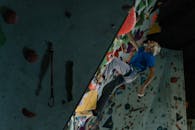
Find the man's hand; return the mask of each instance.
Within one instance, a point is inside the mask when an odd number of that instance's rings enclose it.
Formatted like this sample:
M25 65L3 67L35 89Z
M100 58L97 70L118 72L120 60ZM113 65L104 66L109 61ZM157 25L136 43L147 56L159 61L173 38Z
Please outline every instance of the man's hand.
M147 80L146 80L138 92L138 96L140 97L144 96L145 90L151 82L153 80L155 73L154 75L155 71L155 68L153 67L151 67L150 70Z

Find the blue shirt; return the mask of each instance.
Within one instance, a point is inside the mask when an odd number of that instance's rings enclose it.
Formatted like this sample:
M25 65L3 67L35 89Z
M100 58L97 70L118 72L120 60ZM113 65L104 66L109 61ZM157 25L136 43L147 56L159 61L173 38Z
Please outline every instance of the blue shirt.
M134 67L140 69L138 70L142 71L146 70L147 67L154 67L155 61L155 59L152 53L149 53L144 51L144 47L140 47L138 50L138 51L132 58L130 62L130 64L134 66Z

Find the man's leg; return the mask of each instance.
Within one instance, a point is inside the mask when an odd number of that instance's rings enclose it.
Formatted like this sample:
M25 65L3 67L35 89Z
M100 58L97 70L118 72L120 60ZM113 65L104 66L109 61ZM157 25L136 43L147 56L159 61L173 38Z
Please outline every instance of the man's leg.
M125 83L125 82L122 75L119 75L117 78L112 81L109 82L109 83L104 86L101 97L100 98L97 103L95 112L94 114L97 114L98 117L101 113L105 105L114 89Z
M130 66L126 63L122 61L118 58L114 58L106 67L103 74L105 77L105 79L107 79L112 75L113 71L114 70L115 70L121 74L123 75L128 72L129 72L130 68Z

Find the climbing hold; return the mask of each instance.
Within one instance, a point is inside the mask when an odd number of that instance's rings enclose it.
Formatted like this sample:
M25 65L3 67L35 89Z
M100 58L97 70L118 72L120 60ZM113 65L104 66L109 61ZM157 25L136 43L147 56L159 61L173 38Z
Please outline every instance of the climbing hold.
M178 121L182 119L183 118L180 114L176 113L176 121Z
M143 23L145 19L145 13L144 12L140 12L142 13L138 16L136 17L138 17L137 20L138 18L136 25L136 26L140 26L144 24Z
M178 77L171 77L170 81L172 82L170 83L176 83L178 79Z
M71 18L72 15L71 12L70 12L66 10L65 9L65 13L64 13L67 18Z
M108 115L111 115L113 111L112 107L111 109L110 107L107 112Z
M154 23L150 28L147 34L148 35L159 33L161 32L161 28L159 24L160 23Z
M160 126L156 129L159 130L163 130L162 126Z
M180 97L178 97L177 100L182 101L182 98Z
M122 5L121 9L124 11L128 11L131 7L129 4L125 4L123 5Z
M126 110L130 109L130 104L126 103L128 104L125 104L125 108Z
M125 90L125 87L127 86L123 85L118 88L121 89Z
M144 31L140 31L140 29L138 29L135 33L134 39L136 40L134 41L140 40L142 37L144 33Z
M167 114L162 114L161 116L163 119L166 115Z
M135 9L133 6L130 10L128 15L125 20L118 33L118 36L126 34L130 32L134 27L136 23L136 16Z
M92 81L89 85L89 87L88 85L89 90L95 90L96 88L96 84Z
M115 105L114 101L111 105L111 107L114 107Z
M22 108L22 112L24 116L31 118L35 116L36 116L36 114L32 112L25 108Z
M127 126L124 128L129 130L129 128L131 127Z
M157 21L158 17L158 12L154 12L153 16L152 17L151 24L153 24Z
M15 11L13 11L13 10L6 7L4 8L3 9L2 16L4 20L7 24L13 24L17 23L18 19L18 18Z
M106 121L103 126L103 127L108 128L113 128L113 124L112 117L111 115Z
M155 112L154 111L153 109L150 109L150 112L151 114Z
M33 63L37 61L38 57L38 56L35 51L29 48L25 47L23 49L23 53L24 57L29 63Z
M111 24L111 27L114 29L117 27L113 24Z

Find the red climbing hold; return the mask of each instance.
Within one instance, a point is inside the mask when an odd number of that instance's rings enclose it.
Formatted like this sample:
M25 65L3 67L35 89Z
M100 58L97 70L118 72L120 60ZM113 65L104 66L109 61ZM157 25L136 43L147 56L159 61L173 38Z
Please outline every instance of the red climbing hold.
M96 85L92 82L90 83L88 88L90 89L88 90L95 90L96 89Z
M38 56L35 51L29 48L25 47L23 49L23 54L25 58L29 63L33 63L37 61L38 57Z
M5 8L7 9L3 12L2 16L4 20L7 24L13 24L17 23L18 18L15 11L11 10L13 9Z
M158 17L158 12L154 12L153 16L152 17L151 24L153 24L157 21Z
M124 22L118 33L118 36L126 34L131 31L134 27L136 23L136 14L135 9L136 8L132 7L129 12L129 13Z
M171 77L170 81L172 82L170 83L176 83L178 79L178 77Z
M31 118L35 116L36 116L36 114L32 112L31 112L25 108L22 108L22 112L24 116Z

